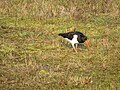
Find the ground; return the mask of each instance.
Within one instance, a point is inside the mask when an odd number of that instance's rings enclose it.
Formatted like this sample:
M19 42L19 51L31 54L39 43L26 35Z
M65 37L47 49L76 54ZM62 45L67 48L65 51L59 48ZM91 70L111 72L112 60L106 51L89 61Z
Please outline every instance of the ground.
M1 90L14 90L18 89L27 90L34 90L32 89L39 90L120 90L120 23L119 19L113 19L109 18L105 19L106 18L97 17L88 22L74 21L66 17L46 19L47 20L41 20L23 19L19 19L2 17L0 20L1 27L0 28L0 85ZM89 49L85 46L83 44L79 45L79 49L78 54L74 52L71 46L67 41L62 38L58 36L59 33L68 31L75 26L79 32L80 31L87 35L91 44L91 48Z

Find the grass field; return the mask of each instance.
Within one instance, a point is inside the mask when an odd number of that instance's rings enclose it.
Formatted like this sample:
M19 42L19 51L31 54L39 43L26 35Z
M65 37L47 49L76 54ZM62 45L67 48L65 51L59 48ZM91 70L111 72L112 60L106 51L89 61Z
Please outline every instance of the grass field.
M111 18L104 16L95 17L87 22L74 21L66 17L54 18L43 20L24 19L11 17L3 17L3 15L0 19L0 26L1 24L0 31L0 90L58 90L120 90L120 19ZM88 50L82 43L79 47L80 49L77 54L73 50L70 44L62 38L58 36L59 33L69 31L72 27L77 27L77 30L85 33L88 37L92 47Z

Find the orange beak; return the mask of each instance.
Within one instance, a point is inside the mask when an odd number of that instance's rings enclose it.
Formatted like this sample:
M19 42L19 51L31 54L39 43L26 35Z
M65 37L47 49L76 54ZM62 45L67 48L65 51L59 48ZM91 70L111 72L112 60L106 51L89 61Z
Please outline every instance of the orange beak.
M91 45L90 44L88 40L87 39L84 43L89 49Z

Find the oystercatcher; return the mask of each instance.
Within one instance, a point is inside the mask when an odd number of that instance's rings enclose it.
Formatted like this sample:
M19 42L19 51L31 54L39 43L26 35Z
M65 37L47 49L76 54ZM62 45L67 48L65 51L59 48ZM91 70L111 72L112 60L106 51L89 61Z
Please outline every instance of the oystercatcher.
M87 35L86 37L83 33L76 31L72 31L70 32L64 33L60 33L57 35L61 36L71 43L73 48L75 51L76 53L77 51L77 47L79 43L84 43L89 49L90 45L87 39Z

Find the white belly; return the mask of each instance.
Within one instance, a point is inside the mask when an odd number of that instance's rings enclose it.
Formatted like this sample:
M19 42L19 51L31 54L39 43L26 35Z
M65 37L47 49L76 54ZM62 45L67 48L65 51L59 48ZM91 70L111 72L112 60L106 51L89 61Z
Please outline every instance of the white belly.
M77 41L77 37L79 36L75 35L74 35L72 40L67 39L69 38L64 38L72 44L80 43Z

